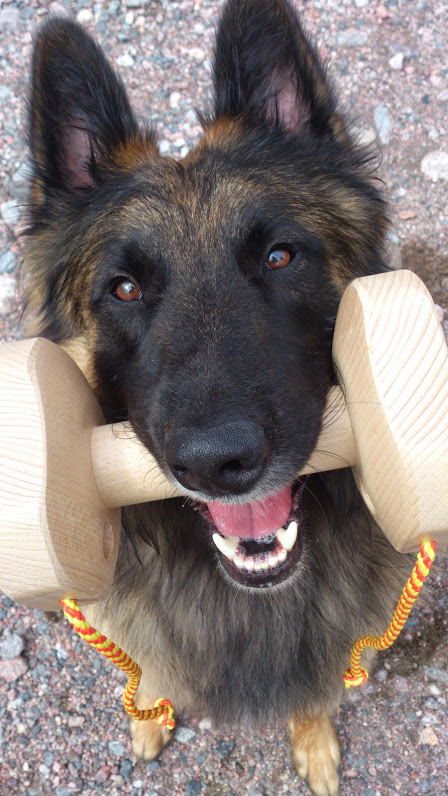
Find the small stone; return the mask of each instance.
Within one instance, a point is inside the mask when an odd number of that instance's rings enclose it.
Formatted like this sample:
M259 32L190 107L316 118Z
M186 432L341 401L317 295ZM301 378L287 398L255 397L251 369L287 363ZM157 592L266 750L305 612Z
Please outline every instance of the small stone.
M76 18L78 22L82 25L88 25L92 23L94 18L91 10L86 8L87 9L82 9L77 13Z
M126 759L122 761L119 771L120 775L122 775L127 782L129 780L132 773L133 766L132 762L128 759Z
M60 2L55 1L51 2L48 8L49 14L54 15L59 17L63 17L70 18L70 13L66 7Z
M385 145L389 143L392 125L388 109L383 105L377 105L374 110L374 122L381 143Z
M10 683L15 681L25 674L28 669L28 666L25 660L21 656L11 660L4 660L0 661L0 679L5 682Z
M135 16L133 11L128 11L125 15L125 23L130 26L133 25Z
M421 160L421 171L434 182L441 180L448 180L448 152L441 150L437 150L429 153Z
M116 741L110 741L108 745L109 752L113 755L117 757L124 757L126 751L125 746L122 742Z
M176 732L175 738L179 743L188 744L196 736L196 732L190 728L184 727L179 727Z
M0 31L7 33L13 33L17 32L20 28L22 24L22 20L20 15L20 11L16 8L11 7L0 10Z
M0 101L4 101L8 99L11 95L11 89L7 86L3 84L0 84Z
M437 667L432 667L424 666L423 668L425 673L429 679L448 685L448 669L444 669Z
M163 139L159 141L159 151L161 155L165 155L169 152L171 148L171 144L169 140L165 139Z
M387 671L383 668L381 669L375 673L375 679L379 682L384 682L388 677L389 676Z
M409 689L408 686L408 682L406 678L398 675L393 678L392 682L396 691L400 693L407 693Z
M338 32L336 36L336 40L338 45L344 47L351 47L355 48L364 45L367 41L367 33L353 28L351 28Z
M399 214L400 219L405 220L411 220L415 218L416 218L416 214L414 211L410 210L400 210L398 216Z
M367 6L369 2L369 0L354 0L354 2L355 6L359 8L363 8Z
M4 221L8 226L13 227L18 223L20 216L20 208L15 200L9 200L2 203L0 208L1 216Z
M202 787L202 783L198 780L192 779L187 781L185 789L185 796L197 796L201 793Z
M431 140L435 140L439 138L439 133L437 129L435 128L431 128L428 133L428 135Z
M127 8L137 8L147 6L153 0L125 0L125 4Z
M122 67L130 67L134 65L134 58L129 54L127 53L120 56L117 59L117 64Z
M402 70L404 62L404 57L403 53L397 53L390 58L388 62L390 67L394 70L398 70L396 71Z
M175 91L170 94L169 101L170 106L172 109L176 109L179 107L179 103L181 98L181 96L180 92L176 91Z
M56 649L56 657L58 662L62 664L68 659L68 653L66 649L60 648L61 649Z
M14 270L16 263L16 255L11 251L9 251L4 254L0 256L0 274L10 274ZM0 292L0 303L1 301L1 290Z
M24 644L23 640L21 636L17 634L12 634L5 638L0 644L0 657L4 660L11 660L19 656L22 652L24 648Z
M432 696L437 697L441 696L441 690L435 684L431 684L428 689ZM436 310L438 315L440 310L444 316L444 312L443 310L439 305L435 305ZM443 321L443 316L442 319Z
M425 727L427 727L435 725L439 723L438 720L437 716L433 713L425 713L420 719L420 723Z
M203 62L206 56L206 52L201 48L197 47L194 47L189 49L189 55L195 60L199 62Z
M375 12L376 16L380 19L386 19L390 17L390 14L386 7L382 4L379 4L376 9Z
M78 728L83 727L83 726L85 722L85 717L80 715L70 715L68 719L68 726L71 728Z
M235 741L219 741L216 748L217 752L221 758L227 758L232 752L235 746Z
M425 727L421 732L419 736L418 743L419 747L421 745L437 746L439 742L436 734L432 727Z
M209 731L213 729L213 725L212 721L209 717L205 717L199 720L198 726L201 731Z
M51 768L54 762L54 754L51 752L47 752L45 755L44 760L44 764L50 768Z

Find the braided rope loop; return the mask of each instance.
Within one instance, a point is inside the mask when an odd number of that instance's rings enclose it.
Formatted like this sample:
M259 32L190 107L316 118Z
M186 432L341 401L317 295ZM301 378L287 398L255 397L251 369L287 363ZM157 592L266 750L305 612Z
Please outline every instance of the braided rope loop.
M134 701L134 697L139 685L142 673L140 666L136 663L120 648L94 628L86 621L75 600L71 599L60 600L64 614L74 629L85 641L91 645L128 675L129 679L123 695L123 704L126 711L132 718L138 721L156 720L160 725L165 725L170 729L175 729L174 712L173 705L169 700L160 698L156 700L151 708L142 710L137 708Z
M391 621L385 633L380 637L365 636L359 639L352 648L350 660L350 667L345 671L343 678L346 688L354 687L365 683L368 678L368 673L360 664L361 655L363 650L368 647L378 650L384 650L391 646L400 633L419 594L425 580L429 573L436 554L436 544L432 540L422 544L413 570L403 590Z

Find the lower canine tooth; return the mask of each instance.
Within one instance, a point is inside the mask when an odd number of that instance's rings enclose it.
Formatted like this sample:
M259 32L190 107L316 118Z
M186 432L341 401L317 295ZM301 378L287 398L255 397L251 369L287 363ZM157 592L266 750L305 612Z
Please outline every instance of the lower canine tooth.
M239 544L238 538L222 537L220 534L216 533L212 535L213 541L220 552L229 559L233 560L237 551Z
M287 550L284 548L280 550L277 555L278 563L282 563L286 560L287 554Z
M291 521L286 529L282 529L278 530L276 534L277 538L281 545L286 551L290 552L295 544L297 538L298 524L296 521Z

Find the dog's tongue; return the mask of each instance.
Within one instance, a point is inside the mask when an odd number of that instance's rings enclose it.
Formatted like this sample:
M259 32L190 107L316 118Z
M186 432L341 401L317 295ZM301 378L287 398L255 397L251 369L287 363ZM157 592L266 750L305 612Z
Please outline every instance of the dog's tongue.
M257 539L265 537L281 528L288 520L291 511L292 499L292 487L287 487L276 494L263 500L244 504L226 504L215 501L207 504L214 523L222 535L229 537L250 538Z

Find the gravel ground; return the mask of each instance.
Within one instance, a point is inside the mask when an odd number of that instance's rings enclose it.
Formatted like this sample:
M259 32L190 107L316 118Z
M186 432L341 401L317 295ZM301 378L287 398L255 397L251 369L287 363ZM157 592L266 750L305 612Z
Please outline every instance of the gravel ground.
M0 794L69 796L74 793L91 794L253 796L307 793L290 765L286 728L269 726L262 732L224 734L213 729L207 718L183 716L175 739L159 760L148 765L133 758L124 714L119 702L125 677L79 640L65 622L49 624L42 612L26 610L4 596L0 601ZM447 2L396 0L380 3L370 0L310 0L298 3L340 89L341 98L365 141L375 141L382 150L381 171L392 209L394 257L423 277L436 300L446 333L448 300L447 230L448 129ZM208 99L210 51L219 4L214 0L176 2L135 0L99 2L3 2L0 8L0 341L23 337L21 291L16 286L22 248L19 236L26 197L26 165L23 122L32 34L40 20L49 13L71 13L96 35L123 75L138 113L159 128L162 152L180 155L197 140L199 130L193 108ZM447 693L448 557L441 555L419 605L415 607L402 638L380 658L376 673L364 687L349 693L336 721L343 750L340 796L377 796L423 794L447 796L448 740Z

